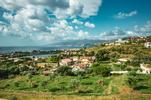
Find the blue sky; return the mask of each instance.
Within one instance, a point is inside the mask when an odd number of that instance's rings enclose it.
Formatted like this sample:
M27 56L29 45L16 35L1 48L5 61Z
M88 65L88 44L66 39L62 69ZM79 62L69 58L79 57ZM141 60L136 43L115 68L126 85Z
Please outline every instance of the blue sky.
M151 35L151 15L150 11L151 7L151 0L31 0L0 0L0 46L34 46L53 43L54 42L70 40L91 39L104 39L108 40L116 38L120 38L128 36L132 36Z

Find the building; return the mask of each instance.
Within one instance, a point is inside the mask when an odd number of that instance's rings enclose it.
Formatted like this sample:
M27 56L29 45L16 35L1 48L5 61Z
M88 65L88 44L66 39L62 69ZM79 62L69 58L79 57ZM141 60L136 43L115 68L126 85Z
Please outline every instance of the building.
M117 39L119 40L115 41L115 45L119 45L123 44L128 43L128 40Z
M74 60L70 59L66 58L68 59L63 59L60 61L60 65L63 66L69 66L73 64L73 61Z
M147 64L140 64L140 67L142 71L142 73L149 74L151 73L151 65Z
M78 62L79 60L79 58L78 57L74 57L72 58L74 62Z
M92 63L95 59L94 57L81 57L80 60L80 62L84 64L88 64Z
M131 59L128 58L122 58L118 59L117 65L118 64L123 64Z
M143 45L147 48L151 48L151 42L147 42Z
M83 71L91 65L87 64L73 64L75 65L71 66L72 67L72 71Z

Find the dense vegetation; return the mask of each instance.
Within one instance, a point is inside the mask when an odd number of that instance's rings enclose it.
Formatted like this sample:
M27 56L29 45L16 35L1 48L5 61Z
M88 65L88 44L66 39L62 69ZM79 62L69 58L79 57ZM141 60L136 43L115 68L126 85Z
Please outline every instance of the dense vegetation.
M127 82L129 86L135 90L138 90L143 93L151 93L151 82L150 84L151 80L151 75L147 75L143 74L145 75L136 74L135 72L130 72L132 73L129 73Z
M41 76L35 75L33 76L27 75L25 76L19 76L15 78L11 79L3 80L0 81L0 89L7 90L17 90L34 91L52 92L53 92L56 94L86 94L103 95L103 92L104 90L108 85L111 79L112 78L105 78L98 76L85 76L81 77L71 76ZM101 84L99 83L99 80L101 80L105 83Z

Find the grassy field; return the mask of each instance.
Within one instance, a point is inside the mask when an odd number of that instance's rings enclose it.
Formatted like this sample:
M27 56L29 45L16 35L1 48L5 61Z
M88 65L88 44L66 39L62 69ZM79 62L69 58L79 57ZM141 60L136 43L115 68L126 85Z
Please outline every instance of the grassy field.
M2 98L8 100L151 100L151 95L147 94L130 93L121 94L117 94L104 96L87 96L71 95L52 95L51 93L41 92L20 92L14 91L16 92L8 91L0 91L0 98Z
M21 90L28 91L46 92L52 92L55 94L69 94L92 95L102 95L103 92L108 86L112 77L104 78L100 76L92 76L84 77L66 76L57 76L53 79L49 79L51 78L48 76L40 76L36 75L38 76L34 76L29 79L27 76L19 76L12 79L10 79L0 80L0 89L6 90L23 91ZM101 80L105 83L102 85L97 82L100 81Z
M1 87L0 94L0 98L4 98L10 100L62 100L89 100L149 100L151 99L151 95L149 94L143 94L142 90L139 92L134 90L127 86L126 82L125 82L127 79L127 75L123 75L119 76L112 76L108 78L103 78L99 76L84 77L82 78L68 76L57 76L54 80L50 80L48 76L34 76L29 80L28 77L23 76L14 78L15 79L0 80L0 89ZM44 87L40 85L39 85L36 87L31 87L29 83L30 83L30 81L35 82L39 84L44 81L48 81L48 82ZM75 87L68 87L72 84L67 84L71 82L71 80L80 80L79 85ZM103 80L105 81L104 85L100 86L97 82L99 80ZM20 83L17 85L15 85L17 81L18 82ZM149 78L148 82L151 80ZM54 88L56 88L57 87L56 91ZM148 79L149 77L149 76L147 77ZM149 88L148 92L150 90ZM51 91L53 90L54 92Z

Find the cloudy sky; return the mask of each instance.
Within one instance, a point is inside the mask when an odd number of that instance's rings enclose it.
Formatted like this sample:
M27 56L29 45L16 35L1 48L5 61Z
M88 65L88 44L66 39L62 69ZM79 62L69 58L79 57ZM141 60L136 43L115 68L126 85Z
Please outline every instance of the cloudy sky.
M48 44L59 41L89 39L102 39L108 40L116 38L121 38L127 36L132 36L151 35L151 15L150 11L151 7L151 0L0 0L0 46L28 46Z

